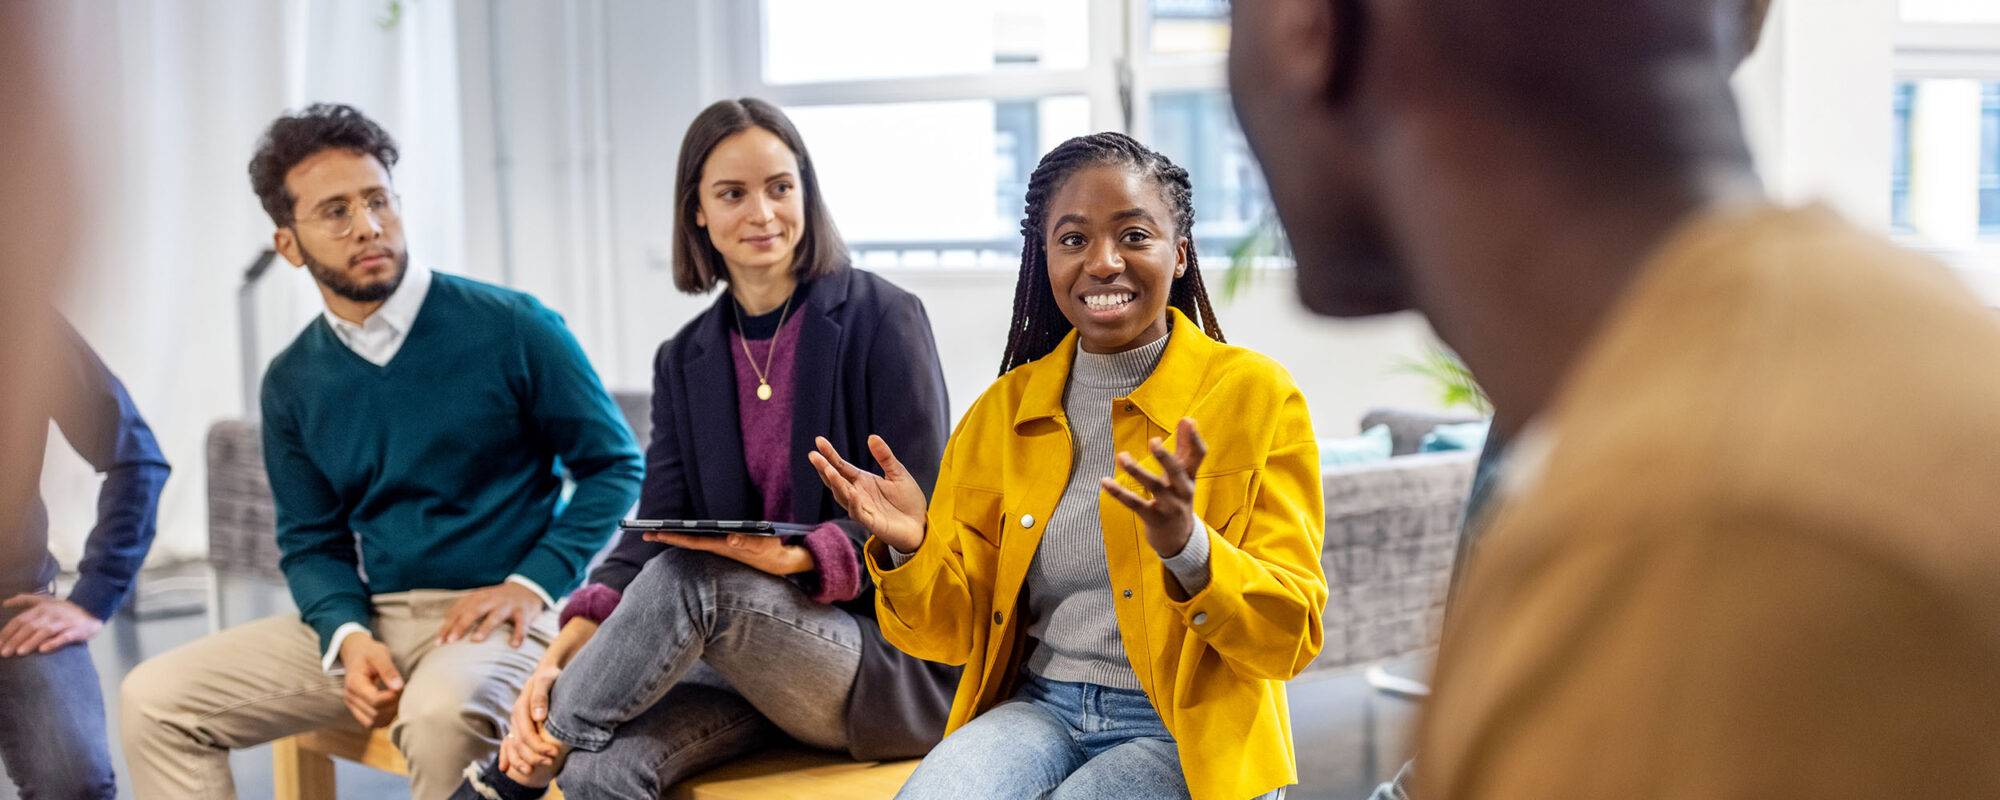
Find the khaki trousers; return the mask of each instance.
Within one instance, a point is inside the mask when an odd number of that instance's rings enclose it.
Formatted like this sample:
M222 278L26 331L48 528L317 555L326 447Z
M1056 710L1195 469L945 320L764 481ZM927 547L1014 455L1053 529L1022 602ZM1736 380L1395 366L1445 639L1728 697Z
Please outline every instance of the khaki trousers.
M242 625L176 648L137 666L123 681L120 706L122 741L135 794L140 800L236 797L227 752L330 725L359 726L343 703L343 677L323 673L317 634L293 614ZM511 626L501 626L482 643L463 640L439 647L434 640L449 608L465 591L418 590L375 596L371 633L388 648L406 683L396 718L389 728L391 737L410 764L413 800L444 800L456 788L467 765L496 752L511 705L555 633L556 614L546 611L531 626L527 642L519 649L510 648Z

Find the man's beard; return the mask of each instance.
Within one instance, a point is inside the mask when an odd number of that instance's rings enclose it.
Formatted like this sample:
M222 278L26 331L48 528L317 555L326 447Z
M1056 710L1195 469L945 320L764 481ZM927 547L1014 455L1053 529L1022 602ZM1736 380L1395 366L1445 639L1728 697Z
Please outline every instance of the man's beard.
M324 262L312 255L301 242L298 246L305 265L316 281L338 296L357 303L373 303L386 300L398 289L406 274L409 256L406 250L397 256L394 274L389 279L366 285L359 285L350 279L344 269Z

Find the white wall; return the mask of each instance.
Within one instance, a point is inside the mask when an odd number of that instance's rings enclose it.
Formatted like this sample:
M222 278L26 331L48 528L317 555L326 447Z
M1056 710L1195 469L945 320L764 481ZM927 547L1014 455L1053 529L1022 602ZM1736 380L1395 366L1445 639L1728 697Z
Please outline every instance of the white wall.
M1888 230L1893 116L1891 102L1894 77L1894 36L1897 20L1896 0L1779 0L1774 3L1759 49L1740 69L1736 81L1747 133L1770 194L1785 203L1825 202L1855 222L1881 232Z

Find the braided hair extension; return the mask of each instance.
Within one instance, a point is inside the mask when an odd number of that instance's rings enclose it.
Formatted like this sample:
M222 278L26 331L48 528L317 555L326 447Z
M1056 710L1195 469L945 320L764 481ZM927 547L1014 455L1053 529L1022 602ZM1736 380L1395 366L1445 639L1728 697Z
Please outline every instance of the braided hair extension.
M1162 189L1174 214L1176 235L1188 244L1186 269L1171 285L1168 301L1216 341L1224 341L1197 263L1192 234L1194 220L1193 191L1188 172L1159 153L1121 133L1107 132L1072 138L1046 154L1030 177L1021 227L1024 243L1009 338L1000 373L1050 354L1073 327L1056 304L1048 272L1046 233L1046 204L1075 173L1088 165L1119 164L1134 168Z

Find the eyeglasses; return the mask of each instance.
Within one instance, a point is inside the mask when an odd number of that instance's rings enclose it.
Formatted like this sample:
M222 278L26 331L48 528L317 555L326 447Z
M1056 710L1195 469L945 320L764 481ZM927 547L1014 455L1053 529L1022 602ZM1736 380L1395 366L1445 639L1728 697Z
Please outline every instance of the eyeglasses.
M359 210L347 200L338 200L325 204L310 216L298 220L299 224L306 226L321 234L333 238L343 238L352 233L362 210L369 215L377 226L384 226L399 219L399 195L378 192L365 197Z

